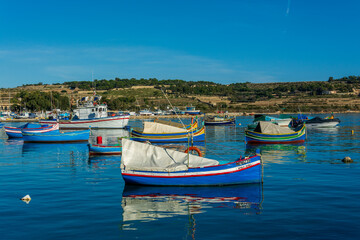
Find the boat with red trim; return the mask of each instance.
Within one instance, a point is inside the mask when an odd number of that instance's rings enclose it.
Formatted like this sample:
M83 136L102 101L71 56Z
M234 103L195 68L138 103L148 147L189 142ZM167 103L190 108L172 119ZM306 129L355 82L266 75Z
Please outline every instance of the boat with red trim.
M122 175L126 184L148 185L171 186L207 186L230 185L262 182L262 168L261 157L257 155L250 157L241 158L236 161L220 165L219 161L190 154L163 148L148 144L138 142L126 139L122 139L122 158L121 165Z
M59 125L58 123L48 124L28 123L25 124L18 127L12 127L4 126L5 131L9 138L22 138L23 136L22 132L34 133L49 132L57 130L59 130Z
M71 116L71 120L41 120L40 122L44 124L50 124L55 122L59 122L61 129L88 129L89 127L93 128L106 129L110 129L125 128L128 124L129 118L130 120L130 115L126 114L122 114L115 116L108 116L108 109L106 103L100 103L101 96L96 96L92 99L90 101L88 97L83 98L78 108L74 110Z

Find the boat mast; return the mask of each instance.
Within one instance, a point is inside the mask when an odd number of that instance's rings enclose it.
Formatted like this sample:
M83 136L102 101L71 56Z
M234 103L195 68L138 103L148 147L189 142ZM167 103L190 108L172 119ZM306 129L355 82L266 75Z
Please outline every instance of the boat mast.
M10 98L11 100L10 93L10 88L9 91L9 116L11 112L11 105Z

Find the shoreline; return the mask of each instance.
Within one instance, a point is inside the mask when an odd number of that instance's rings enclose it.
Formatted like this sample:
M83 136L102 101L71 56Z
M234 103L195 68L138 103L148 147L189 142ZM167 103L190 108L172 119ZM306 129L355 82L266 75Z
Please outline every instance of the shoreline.
M201 118L204 117L204 114L194 115L187 115L183 114L181 115L163 115L141 116L130 116L130 119L150 119L163 118L174 119L179 117L182 118L190 118L197 117ZM288 115L296 115L300 113L281 113L277 112L271 113L251 112L252 113L243 112L241 113L206 113L207 116L214 116L218 115L225 116L223 115L234 116L252 116L256 114L271 115L281 115L279 114ZM304 114L309 115L320 114L345 114L360 113L360 111L347 111L345 112L304 112L300 114ZM40 119L9 119L7 120L0 120L0 122L39 122Z

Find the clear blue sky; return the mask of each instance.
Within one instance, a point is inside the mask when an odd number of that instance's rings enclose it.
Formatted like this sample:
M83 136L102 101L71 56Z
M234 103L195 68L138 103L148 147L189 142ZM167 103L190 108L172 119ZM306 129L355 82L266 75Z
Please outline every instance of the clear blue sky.
M336 78L351 75L360 75L360 1L338 0L190 0L113 0L82 1L78 0L11 1L0 0L0 87L11 87L38 82L49 83L83 80L91 80L92 71L95 79L136 78L179 79L196 81L207 80L222 83L247 82L326 81L330 75Z

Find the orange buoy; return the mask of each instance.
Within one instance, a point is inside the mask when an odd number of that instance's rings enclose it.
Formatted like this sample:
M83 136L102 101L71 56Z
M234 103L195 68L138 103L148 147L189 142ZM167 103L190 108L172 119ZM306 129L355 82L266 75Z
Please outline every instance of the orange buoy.
M199 157L202 157L202 153L201 153L200 149L199 149L196 147L190 147L184 151L186 152L184 153L188 153L190 151L196 151L198 153Z
M97 136L97 144L102 144L102 136Z

